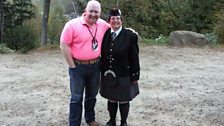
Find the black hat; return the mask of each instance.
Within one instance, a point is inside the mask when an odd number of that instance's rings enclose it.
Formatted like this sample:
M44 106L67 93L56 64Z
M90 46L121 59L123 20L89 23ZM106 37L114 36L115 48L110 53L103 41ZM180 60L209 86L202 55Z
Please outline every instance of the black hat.
M110 10L109 14L109 18L112 16L121 16L121 11L119 9L115 8L114 8Z

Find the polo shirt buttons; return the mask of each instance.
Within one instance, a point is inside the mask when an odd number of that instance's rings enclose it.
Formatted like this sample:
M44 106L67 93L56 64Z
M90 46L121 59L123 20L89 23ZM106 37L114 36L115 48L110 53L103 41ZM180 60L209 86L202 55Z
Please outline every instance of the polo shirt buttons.
M110 49L110 52L112 52L112 49Z

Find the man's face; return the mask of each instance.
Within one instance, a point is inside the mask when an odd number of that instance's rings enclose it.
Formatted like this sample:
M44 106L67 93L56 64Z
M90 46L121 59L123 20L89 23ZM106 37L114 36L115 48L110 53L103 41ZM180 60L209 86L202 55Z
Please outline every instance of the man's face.
M89 5L86 9L86 21L90 24L92 24L97 23L95 22L99 19L101 11L100 6L100 5L93 3Z
M113 30L118 30L122 25L122 23L121 16L111 16L109 22Z

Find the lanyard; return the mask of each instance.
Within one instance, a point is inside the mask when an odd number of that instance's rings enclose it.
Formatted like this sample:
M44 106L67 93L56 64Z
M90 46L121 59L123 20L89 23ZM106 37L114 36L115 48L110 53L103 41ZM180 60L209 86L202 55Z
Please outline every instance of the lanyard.
M98 42L96 38L97 28L96 26L96 29L94 37L88 26L86 25L92 37L92 49L95 51L99 50L98 49Z
M93 35L88 26L86 25L93 39L96 39L97 28L96 26L96 30L94 36Z

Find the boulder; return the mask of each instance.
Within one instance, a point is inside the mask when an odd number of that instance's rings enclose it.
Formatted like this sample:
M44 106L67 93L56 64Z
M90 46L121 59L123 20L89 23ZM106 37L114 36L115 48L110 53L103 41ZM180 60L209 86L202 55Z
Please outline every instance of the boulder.
M169 44L176 46L202 46L208 44L208 40L206 38L204 34L202 34L190 31L174 31L170 33L169 38Z

